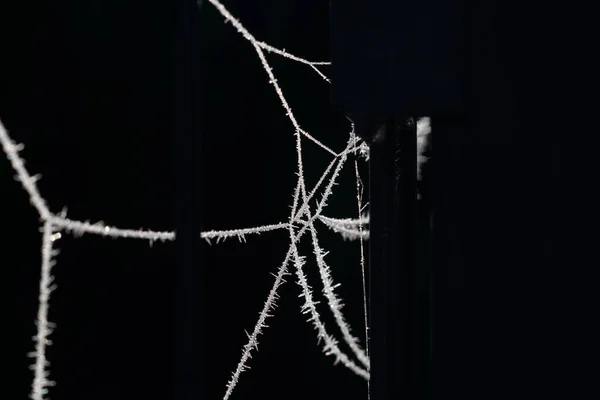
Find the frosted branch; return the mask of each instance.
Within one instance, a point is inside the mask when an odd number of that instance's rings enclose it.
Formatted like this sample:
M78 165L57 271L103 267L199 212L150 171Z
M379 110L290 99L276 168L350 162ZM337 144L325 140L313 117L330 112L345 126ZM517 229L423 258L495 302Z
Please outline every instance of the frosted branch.
M306 131L302 129L299 130L301 134L326 151L335 156L338 156L338 154L328 147L321 142Z
M289 250L275 277L275 281L266 300L263 308L260 313L252 334L248 335L248 342L243 348L243 354L231 378L226 387L226 392L223 399L228 400L239 380L240 374L248 368L246 364L251 357L252 348L258 350L258 338L262 332L262 329L268 327L265 323L266 319L274 315L269 313L276 305L276 301L279 297L277 291L281 285L285 282L284 276L289 274L287 267L291 254L291 250Z
M336 157L337 155L333 150L326 146L307 132L302 129L296 119L284 95L282 90L275 77L273 71L262 50L257 44L254 44L255 50L261 62L263 67L269 78L269 82L274 88L279 98L282 105L286 111L286 115L294 127L296 135L301 134ZM208 0L213 1L215 0Z
M286 111L286 114L292 123L296 131L296 134L302 134L320 147L334 155L337 154L300 127L287 101L284 96L282 91L264 54L263 49L274 52L281 55L290 54L286 52L275 48L259 41L242 25L240 21L233 16L218 0L207 0L220 12L223 17L233 25L240 34L252 44L260 60L264 70L266 71L269 77L269 82L274 88L279 98L281 103ZM325 64L312 62L293 56L295 60L306 63L310 65L314 65Z
M77 236L81 236L85 233L98 235L115 238L130 238L148 240L152 242L157 241L171 241L175 239L175 233L171 231L165 232L159 232L147 230L135 230L118 228L106 225L102 222L98 222L94 223L78 221L60 217L52 216L50 220L56 228L60 228ZM245 235L252 234L259 234L265 232L281 229L287 229L288 223L280 223L278 224L267 225L248 228L229 230L212 230L201 233L201 238L206 240L211 244L210 240L216 239L217 243L229 238L235 237L239 238L241 242L245 242Z
M309 321L312 321L318 333L318 339L325 339L325 351L327 355L331 354L336 355L336 362L340 361L349 369L368 380L369 378L369 373L348 359L347 355L340 350L335 340L326 333L325 327L316 309L315 303L312 299L312 292L307 284L306 279L302 270L303 260L299 257L296 246L296 241L292 226L289 230L291 242L290 246L292 247L298 279L298 284L302 287L305 300L302 312L311 314ZM315 242L314 238L316 234L314 230L314 221L326 206L328 197L332 194L332 190L336 180L346 160L345 155L339 161L320 201L314 216L310 216L310 208L306 212L309 219L299 233L303 234L306 229L310 229L313 234L313 246L318 247L318 243ZM366 361L366 365L368 365L368 361L353 338L349 335L344 335L344 332L349 333L349 328L345 322L341 314L339 301L333 295L328 297L330 308L338 310L334 312L334 317L337 315L336 321L342 330L344 337L347 342L358 354L362 352L363 354L362 361ZM323 278L329 274L326 270L322 275L322 280L325 286L332 290L333 282L331 276Z
M355 146L351 149L347 151L356 154L367 161L369 161L370 155L370 149L368 145L365 141L360 141L355 144Z
M345 342L351 349L362 364L368 369L369 367L369 360L365 352L358 344L358 339L351 335L350 328L341 311L343 304L337 296L334 291L340 284L334 284L330 268L323 260L327 253L322 250L319 245L318 238L314 225L310 225L313 247L313 251L316 257L320 275L324 287L323 291L328 302L329 307L334 315L334 319L341 331Z
M319 220L335 232L340 234L344 239L351 240L355 240L359 239L364 240L368 240L370 236L369 229L362 228L370 222L368 216L363 216L358 219L337 219L324 216L319 216Z
M299 263L303 263L298 254L296 245L307 230L306 226L294 237L291 226L287 225L292 235L291 245L282 264L280 266L273 285L266 300L263 308L259 314L259 317L251 334L247 334L248 338L247 344L243 346L242 356L226 387L226 392L223 399L225 400L229 399L240 378L241 374L248 369L247 363L251 357L251 353L253 349L258 350L258 338L262 333L262 329L268 327L265 323L266 319L274 315L269 312L276 307L276 301L279 297L277 293L280 286L285 283L284 276L289 275L287 266L290 260L293 255L298 274L304 276L301 266L298 271ZM306 301L313 305L311 310L313 315L311 319L317 328L319 341L321 338L325 339L325 350L327 355L332 354L336 356L336 362L341 360L343 364L356 373L368 380L368 372L354 364L345 354L341 352L335 340L326 333L324 325L321 321L315 307L309 288L301 283ZM299 281L307 285L305 277Z
M217 243L228 238L237 237L241 242L245 242L245 235L252 234L259 234L265 232L277 230L282 229L287 229L289 225L288 223L280 223L276 224L254 227L250 228L230 230L216 231L209 231L201 233L201 238L205 239L209 244L211 239L217 239Z
M290 222L288 223L292 224L296 219L300 217L301 216L296 216L297 209L299 200L300 182L298 179L296 186L294 190L292 206L291 207L291 211L290 215L294 218L290 218Z
M318 342L324 340L324 351L326 355L335 355L335 360L334 364L341 363L353 372L367 380L369 379L369 372L355 364L348 356L339 349L337 342L333 337L328 334L317 310L315 302L312 299L312 292L308 284L302 268L304 262L302 257L299 256L296 245L292 244L292 248L298 283L302 289L302 296L305 300L302 310L303 314L310 313L311 315L308 321L312 322L317 332Z
M323 78L326 82L331 83L330 79L325 75L313 64L309 66L317 73L317 74Z
M330 62L317 62L309 61L303 58L294 55L288 52L284 49L278 49L264 42L258 40L242 25L240 21L236 18L217 0L208 0L226 20L226 22L230 22L242 36L253 44L258 46L266 51L282 56L291 60L312 66L321 65L330 65Z
M341 311L342 306L341 302L334 293L335 286L329 268L324 261L325 254L319 245L317 233L313 221L306 225L310 228L313 248L322 282L324 286L324 293L328 301L328 304L334 316L335 321L342 333L344 340L364 366L369 367L369 361L363 349L359 347L357 339L351 335L349 327ZM346 154L340 159L326 188L322 199L317 209L317 215L321 213L326 204L327 199L332 193L332 189L347 158ZM348 148L352 145L354 141L353 135L348 144ZM307 212L309 218L311 218L309 209Z
M306 212L309 208L309 201L313 198L317 191L323 183L332 168L337 164L334 174L331 179L334 183L342 167L345 159L338 160L346 155L349 148L349 146L333 159L319 179L317 183L304 202L294 217L293 222L301 221L299 220ZM325 205L324 203L317 211L314 218L320 217L322 209ZM298 193L296 193L294 200L295 203L300 200L297 199ZM324 196L326 199L329 195Z
M284 57L294 61L308 65L312 67L319 65L331 65L331 62L322 62L324 61L318 62L310 61L300 57L294 55L288 52L284 49L281 50L261 41L253 41L249 39L251 42L255 43L265 50L271 53L277 54Z
M248 335L248 343L244 346L242 356L228 384L224 400L230 397L239 380L241 373L248 368L246 364L251 356L251 351L258 348L257 338L261 333L262 328L267 327L264 323L265 319L270 316L269 312L274 306L277 290L281 284L283 277L287 272L287 264L293 255L299 278L299 283L302 288L311 317L309 321L313 321L318 331L318 339L325 338L325 351L327 355L332 354L336 356L336 362L340 361L347 367L360 376L369 379L369 373L352 362L339 348L336 341L328 335L316 309L310 289L307 285L306 279L302 280L304 274L302 270L302 261L298 254L296 245L310 227L314 226L314 222L326 204L327 197L331 194L331 188L345 159L343 158L338 161L338 166L318 207L318 213L307 221L296 236L294 232L294 222L298 222L300 218L308 207L309 198L304 195L304 203L299 211L297 210L302 182L300 175L294 191L293 202L290 217L290 222L286 224L290 235L290 247L276 277L276 281L270 291L269 296L260 314L252 334ZM337 161L334 159L311 192L311 198L324 180L328 172Z
M94 223L80 221L54 216L49 219L55 226L75 235L76 236L81 236L86 233L91 234L114 238L131 238L148 240L152 242L157 241L170 241L174 240L175 236L174 232L159 232L147 230L141 230L123 229L105 225L102 221Z
M324 223L333 227L344 227L348 228L353 227L351 228L357 227L360 225L364 226L369 224L369 215L364 215L357 219L352 219L348 218L344 219L333 218L324 216L320 216L320 218Z
M45 220L49 217L50 213L45 201L41 196L36 186L36 182L39 178L39 176L32 177L28 172L24 166L25 162L19 155L19 151L23 150L24 146L15 144L10 138L2 122L0 120L0 139L3 149L13 168L18 173L16 177L28 194L30 199L31 204L35 207L42 220Z
M333 159L319 179L317 183L306 199L306 200L302 205L295 215L293 219L294 222L299 221L301 217L305 214L307 209L310 207L309 203L325 180L326 177L330 170L336 165L337 159ZM299 201L299 190L295 192L294 199L294 205Z
M43 400L48 392L48 387L56 385L53 381L49 381L49 372L47 368L50 364L46 356L46 347L52 343L48 338L53 330L54 325L48 321L48 314L50 294L56 287L56 285L51 285L54 279L50 271L56 262L52 259L58 252L53 249L53 242L60 238L60 233L53 234L53 228L51 222L46 222L43 227L42 260L38 312L36 324L37 329L37 333L34 338L35 344L35 352L28 354L35 358L35 364L31 366L34 371L34 378L30 398L34 400Z
M335 225L328 222L321 217L319 219L327 225L331 229L335 232L340 234L344 240L369 240L370 235L369 230L363 229L347 228L343 226L339 225Z

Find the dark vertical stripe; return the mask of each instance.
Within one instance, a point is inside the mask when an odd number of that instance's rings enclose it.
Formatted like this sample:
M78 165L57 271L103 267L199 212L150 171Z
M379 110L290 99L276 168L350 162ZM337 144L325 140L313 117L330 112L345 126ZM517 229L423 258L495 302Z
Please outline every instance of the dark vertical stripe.
M176 6L175 44L174 48L175 64L175 111L175 157L176 207L176 254L174 308L174 391L176 400L199 400L204 398L205 361L202 336L205 323L203 304L203 267L201 257L201 206L202 196L200 190L201 178L201 116L202 108L200 80L201 76L199 24L199 4L194 0L177 0Z
M429 375L431 366L430 337L429 273L424 263L417 263L416 249L417 243L416 152L416 121L390 120L380 126L371 141L370 186L371 237L370 250L370 296L369 301L371 368L371 400L402 398L425 399L431 396Z

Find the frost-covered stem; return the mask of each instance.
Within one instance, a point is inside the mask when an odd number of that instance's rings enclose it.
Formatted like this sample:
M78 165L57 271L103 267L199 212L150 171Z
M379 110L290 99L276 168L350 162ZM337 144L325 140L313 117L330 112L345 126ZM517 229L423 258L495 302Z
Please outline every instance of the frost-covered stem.
M85 233L94 234L115 238L131 238L148 240L152 242L157 241L172 241L175 237L175 233L171 231L165 232L159 232L147 230L139 230L123 229L105 225L101 222L93 223L78 221L56 216L51 216L49 220L56 228L61 229L79 236ZM241 242L245 242L245 235L252 234L257 234L287 228L288 223L273 224L248 228L228 230L216 230L206 231L201 233L201 238L206 240L210 244L211 239L216 239L217 243L232 237L237 237Z
M336 359L335 363L341 361L344 366L365 379L369 381L369 372L358 366L354 362L349 359L347 355L340 350L335 339L328 334L316 308L316 304L312 298L312 292L307 282L302 268L303 264L303 259L299 256L296 245L307 229L314 228L314 222L318 216L326 206L328 197L332 194L332 188L346 158L342 158L338 164L321 200L318 205L315 215L311 217L308 211L308 220L304 225L297 236L294 233L292 225L290 224L289 231L291 244L290 245L296 269L296 274L298 278L298 283L302 288L302 295L305 299L305 303L302 308L302 313L310 313L311 315L308 321L313 323L317 331L317 340L324 339L324 350L326 355L335 355ZM303 206L307 206L306 202Z
M293 218L293 222L298 222L310 207L309 203L325 180L325 179L329 172L337 163L336 170L330 181L334 182L338 175L340 170L343 165L343 161L340 165L339 159L345 156L350 148L348 145L344 151L343 151L332 160L324 172L319 179L317 183L304 202L298 211ZM321 202L316 213L314 217L316 218L320 218L322 209L326 204ZM325 199L329 197L330 193L323 196Z
M347 358L347 356L340 351L335 342L325 331L324 325L320 320L305 279L303 276L302 266L302 262L297 250L296 243L300 237L296 238L294 231L293 222L295 222L295 216L294 212L298 204L300 195L302 196L303 204L302 208L306 207L307 212L310 210L303 170L302 149L301 133L320 146L335 156L335 152L327 147L303 130L300 127L288 103L260 46L255 42L252 43L265 71L269 78L269 83L273 86L288 117L295 129L296 148L297 158L297 174L298 178L297 185L298 190L294 194L293 206L290 215L288 229L290 237L290 249L294 258L294 262L298 278L298 282L303 288L303 293L306 301L305 306L309 308L312 315L311 320L314 321L318 331L318 339L323 338L325 341L325 350L326 354L336 354L336 360L342 360L346 366L353 370L358 367ZM299 218L303 215L301 210L298 214ZM216 2L216 0L208 0L212 2ZM309 219L311 214L307 214Z
M293 195L293 202L291 208L291 215L294 216L296 215L299 200L300 182L301 181L297 181L296 187L295 187ZM293 224L294 221L300 217L294 217L290 220L289 224Z
M353 227L347 227L346 225L340 224L332 223L330 218L323 216L319 216L319 220L331 229L340 234L344 239L353 240L359 239L362 240L369 240L369 231L362 228L362 223L360 228L355 228L351 225L349 225ZM354 221L361 221L359 220L351 220Z
M324 342L324 351L326 355L333 355L336 357L335 364L341 362L345 366L356 374L367 380L369 379L369 372L360 367L350 360L347 355L340 350L335 339L327 333L324 323L321 321L320 316L316 308L316 304L312 299L312 292L306 280L302 267L304 263L303 258L299 256L296 245L293 243L292 248L295 266L296 274L298 278L298 283L302 289L302 295L305 299L305 303L302 307L303 314L310 313L311 315L308 321L312 322L317 332L318 343L322 338Z
M52 216L50 220L56 228L64 229L66 232L74 234L76 236L80 236L85 233L98 235L115 238L127 238L142 239L152 241L170 241L174 240L175 236L174 232L161 232L146 230L141 230L123 229L106 225L102 222L91 223L87 221L78 221L56 216Z
M295 222L299 220L305 213L307 209L309 209L310 205L309 203L325 180L325 179L329 172L336 164L338 158L334 158L328 166L311 192L310 192L305 201L300 207L298 211L294 215L293 221ZM299 191L295 196L299 196ZM294 202L299 202L296 198Z
M334 291L340 284L334 284L330 268L325 262L324 258L327 253L322 250L319 246L318 237L313 224L310 227L313 245L313 251L316 257L317 263L319 270L320 276L324 286L323 291L328 302L329 307L334 315L334 319L341 331L344 340L348 345L362 364L369 369L369 360L364 350L358 344L358 339L351 335L350 328L341 311L342 305L341 301L336 295Z
M303 292L306 302L303 308L303 312L311 312L311 317L309 321L313 321L318 332L318 337L326 339L325 349L327 354L335 354L338 361L342 361L343 364L354 372L368 380L369 376L368 372L357 366L338 348L337 342L326 333L325 328L316 309L315 304L312 299L312 293L306 282L302 269L303 261L295 258L295 264L297 269L298 283L303 287ZM304 225L300 232L302 235L306 229L314 230L314 222L318 217L326 206L328 197L332 194L332 190L336 180L347 157L342 157L339 161L320 201L314 216L310 216L310 211L307 210L309 220L307 222L301 221ZM349 327L345 323L339 307L339 301L333 300L336 295L328 296L332 310L336 307L338 318L335 319L342 331L349 333ZM330 288L334 287L333 280L326 269L321 276L324 285ZM293 248L296 258L297 252L294 237L294 233L290 226L290 236ZM360 353L361 351L357 346L353 339L347 340L348 344ZM351 335L347 335L344 339L348 339ZM316 243L313 239L313 247Z
M317 74L323 78L326 82L331 83L330 79L324 74L313 64L311 64L310 67L317 72Z
M334 228L338 228L342 227L349 228L357 228L358 230L359 225L362 226L369 224L369 218L366 214L357 219L346 218L344 219L328 217L321 215L320 218L325 224Z
M275 307L275 303L278 298L277 290L285 281L283 277L289 275L288 268L288 264L295 248L295 246L306 232L310 225L308 224L299 231L298 235L294 237L292 225L287 225L293 238L292 243L283 262L279 268L275 281L270 291L267 299L253 330L252 334L248 335L248 342L243 348L242 356L230 380L227 384L224 400L228 400L239 380L241 373L250 368L246 365L251 356L252 349L258 350L258 338L262 332L262 329L266 327L265 320L273 315L269 312ZM332 354L336 354L339 359L348 367L360 375L364 375L364 371L350 362L344 362L348 357L342 353L332 339L330 338L333 342L330 343L328 348L332 349ZM324 326L320 320L318 313L313 314L313 320L320 324L319 332L325 332ZM312 302L312 297L309 292L307 299ZM368 380L368 372L366 378Z
M34 338L35 344L35 351L29 355L35 358L35 364L31 367L34 371L34 379L30 396L31 399L36 400L46 399L45 395L48 393L48 387L52 386L56 383L48 380L49 374L47 368L50 364L46 356L46 349L51 343L48 337L52 333L54 325L48 321L48 314L50 294L55 289L56 285L51 285L54 279L51 274L51 270L56 262L52 259L58 252L53 249L53 242L61 236L53 234L53 228L51 222L46 222L43 227L42 260L38 312L36 324L37 329L37 333Z
M228 400L238 382L241 373L249 368L246 364L251 357L252 348L258 350L258 338L262 332L263 328L268 327L265 323L266 319L274 315L269 313L276 305L276 301L279 297L277 291L281 285L285 282L284 276L289 274L287 267L290 257L292 251L288 251L285 260L280 266L273 285L255 326L252 334L248 335L248 343L244 346L242 356L231 378L226 387L226 392L223 399Z
M334 291L335 287L340 285L334 285L329 266L325 265L324 258L325 254L319 245L317 233L313 223L308 224L311 234L313 248L320 274L321 280L324 286L324 293L334 317L335 321L342 333L344 340L364 366L369 368L369 361L364 351L358 344L358 339L352 336L348 325L341 311L342 306L341 302L337 297ZM326 188L323 198L324 200L331 195L333 187L338 176L347 158L345 154L340 160L334 171L333 175ZM320 207L317 211L318 214L327 203L322 200ZM354 140L352 137L348 146L351 146ZM307 211L308 217L311 217L309 209Z
M24 166L25 163L18 153L23 150L24 146L15 144L10 138L2 122L0 120L0 142L6 155L17 174L16 178L18 179L29 196L31 204L35 207L41 219L45 221L49 218L50 213L45 201L41 196L37 188L36 183L40 176L31 176Z
M242 36L253 44L257 45L267 51L304 64L312 66L319 65L330 65L330 62L313 62L294 55L288 52L284 49L278 49L266 43L259 41L242 25L240 21L236 18L217 0L209 0L209 1L227 21L231 23Z
M225 230L215 231L217 230L202 232L201 237L206 240L210 243L210 239L216 238L218 243L223 240L233 237L237 237L241 242L245 242L245 235L250 234L258 234L271 231L282 229L287 229L289 223L277 223L279 224L274 224L255 227L241 229L229 230Z
M325 338L325 350L327 355L331 354L336 355L336 360L341 362L347 367L365 379L369 379L369 373L352 362L339 348L336 341L328 335L317 311L305 278L301 279L304 275L301 267L302 261L299 257L296 245L307 231L314 223L319 213L309 219L295 236L293 223L302 215L302 210L297 212L301 182L299 179L294 192L290 221L287 225L291 243L284 261L280 267L274 284L271 290L252 333L248 335L248 343L244 346L242 356L227 386L224 400L228 400L240 378L241 373L249 368L245 365L251 357L251 349L257 349L258 343L257 339L262 332L262 328L266 327L264 321L271 316L270 311L275 305L275 301L278 297L277 290L284 281L282 277L288 274L287 265L293 255L296 267L301 269L296 272L299 277L299 283L303 289L303 295L308 303L314 305L308 308L312 315L309 321L313 321L318 331L318 338ZM327 190L318 206L318 213L325 207L327 199L331 193L332 182ZM326 172L310 194L314 194L327 173ZM301 209L306 209L309 205L305 202ZM336 178L339 173L340 166L337 171L332 180ZM343 162L338 160L338 164Z
M284 57L297 62L301 63L306 64L312 67L319 65L331 65L331 62L322 61L320 62L310 61L300 57L294 55L288 52L284 49L279 49L272 46L264 42L260 41L253 42L259 45L263 49L271 53L277 54Z
M286 111L286 114L291 122L295 130L294 134L296 139L297 165L297 171L300 189L300 193L305 203L307 202L306 195L306 191L303 168L302 155L302 147L301 134L307 137L324 149L335 155L335 152L311 136L300 127L287 101L284 96L282 91L264 54L261 48L255 44L254 45L255 50L262 64L263 68L266 72L269 78L269 82L275 90L279 98L282 105Z
M216 0L209 0L227 21L231 22L238 32L253 45L264 69L267 73L269 77L269 82L274 88L279 98L281 103L286 110L286 114L294 126L297 135L301 134L335 156L336 153L301 128L296 120L288 103L284 96L282 91L272 71L272 69L265 56L263 49L267 49L275 52L276 49L257 40L221 3ZM294 60L307 63L312 65L316 65L319 63L311 63L296 56ZM276 50L277 54L290 54L280 50Z

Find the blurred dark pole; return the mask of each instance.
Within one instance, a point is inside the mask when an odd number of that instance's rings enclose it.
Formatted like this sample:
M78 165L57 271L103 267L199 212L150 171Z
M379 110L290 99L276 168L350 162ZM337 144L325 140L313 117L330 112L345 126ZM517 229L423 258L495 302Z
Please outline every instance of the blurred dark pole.
M372 0L367 3L354 0L331 0L332 101L351 117L356 125L356 133L370 144L370 203L369 308L371 375L370 393L372 400L411 399L432 399L432 299L433 285L430 259L416 249L431 249L431 243L421 244L419 240L432 242L427 228L417 227L418 213L416 190L416 118L430 115L435 127L436 116L450 116L461 113L465 106L464 63L466 19L464 0ZM433 134L444 135L443 129Z
M174 294L174 366L173 370L174 396L176 400L199 400L205 398L205 371L206 365L203 332L206 325L203 300L204 296L203 290L204 280L200 240L202 212L201 183L201 114L202 109L200 43L200 19L201 1L193 0L177 0L175 4L176 10L174 53L175 61L175 94L174 108L175 124L174 128L175 138L174 168L176 187L176 260Z
M423 385L425 380L423 368L427 368L429 354L421 354L421 350L429 344L428 332L422 332L421 320L428 320L428 309L419 309L419 291L422 286L416 261L417 229L416 176L416 121L406 116L405 118L393 118L376 125L375 135L370 142L370 179L369 196L371 217L370 228L369 280L370 284L369 307L371 379L370 389L371 400L405 398L410 392L412 399L422 399Z

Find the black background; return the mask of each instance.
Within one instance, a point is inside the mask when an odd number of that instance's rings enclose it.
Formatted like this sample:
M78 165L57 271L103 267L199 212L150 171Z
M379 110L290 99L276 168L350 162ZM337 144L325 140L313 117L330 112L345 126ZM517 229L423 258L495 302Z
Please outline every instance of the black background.
M585 133L593 130L594 54L593 14L573 3L538 4L507 1L478 3L471 8L470 64L468 110L465 123L434 136L435 279L439 289L434 296L434 392L437 398L540 398L542 393L564 398L593 398L585 383L594 383L591 332L596 313L592 306L594 260L585 251L594 248L588 192L597 180L584 178ZM68 216L125 227L171 230L174 222L173 85L173 35L174 5L169 2L60 1L35 4L20 2L3 3L0 117L15 141L24 143L28 171L45 175L38 185L53 212L68 206ZM61 253L54 271L59 287L52 297L50 319L58 324L50 352L52 378L58 380L52 399L171 398L170 282L173 268L173 245L92 237L65 237L58 242ZM204 12L206 92L204 154L204 223L208 229L227 229L279 222L287 218L295 180L294 132L250 45L207 4ZM287 247L284 231L249 237L247 245L231 241L205 248L205 265L210 277L210 329L205 343L210 361L205 380L209 399L221 397L246 341L244 330L251 330ZM366 398L366 384L322 355L313 330L299 314L299 287L290 281L284 286L277 311L234 395L238 398ZM0 169L2 215L2 279L12 290L2 328L10 337L2 343L2 367L11 372L2 390L24 398L32 377L25 354L32 351L41 247L40 222L7 162ZM225 1L225 5L261 40L313 60L328 60L328 6L326 1L262 1ZM329 86L307 67L275 56L268 56L302 126L338 151L347 139L346 119L329 104ZM362 337L362 302L357 244L345 242L321 227L341 297L355 334ZM354 187L351 168L346 168L329 207L331 216L355 216ZM305 140L308 182L315 183L331 156ZM314 263L306 266L316 293L320 291Z

